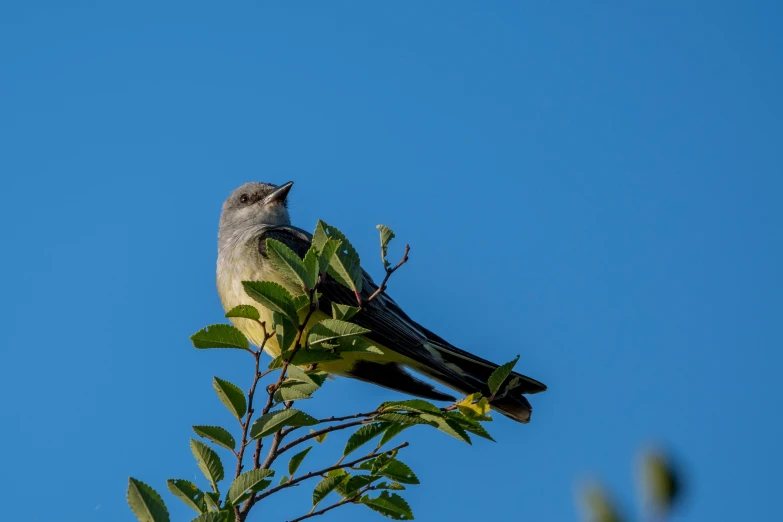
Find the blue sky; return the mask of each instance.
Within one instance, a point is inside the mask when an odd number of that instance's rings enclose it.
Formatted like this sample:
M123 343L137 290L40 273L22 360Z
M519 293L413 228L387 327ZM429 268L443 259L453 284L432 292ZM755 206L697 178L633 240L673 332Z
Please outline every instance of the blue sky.
M392 226L399 236L391 255L410 242L411 262L393 278L390 293L412 316L455 344L502 363L521 353L519 369L549 384L549 392L533 397L534 421L525 427L500 418L490 427L498 442L463 445L437 432L415 431L405 456L424 482L406 494L419 520L577 520L573 488L582 480L599 476L631 510L634 492L633 465L639 447L653 443L673 448L688 474L688 498L676 520L773 519L782 462L779 375L781 364L781 179L782 9L779 2L658 2L449 2L401 3L325 2L302 4L259 2L5 2L0 8L0 123L4 284L0 302L2 423L4 520L132 521L124 496L129 474L163 491L174 521L193 515L165 490L165 478L199 476L188 447L191 424L231 424L209 385L213 374L247 385L250 368L241 353L202 353L191 348L188 335L223 318L214 283L217 217L224 196L244 181L296 182L290 203L296 225L311 229L319 217L343 229L377 277L377 222ZM338 379L306 406L312 414L351 413L400 396L359 383ZM301 515L311 491L303 487L266 506L267 521ZM372 514L352 505L330 520L367 520ZM334 437L313 464L340 452L341 437Z

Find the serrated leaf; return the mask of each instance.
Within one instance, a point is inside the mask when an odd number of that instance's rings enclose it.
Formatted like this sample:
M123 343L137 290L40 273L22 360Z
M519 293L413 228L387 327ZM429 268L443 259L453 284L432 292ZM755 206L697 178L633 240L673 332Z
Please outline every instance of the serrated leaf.
M450 435L469 444L472 444L471 440L465 429L452 419L430 414L422 414L421 417L425 420L429 421L441 431Z
M398 411L404 411L422 413L430 413L438 415L442 413L438 407L422 399L410 399L412 400L394 401L390 401L382 403L379 410L383 412Z
M384 352L373 343L364 337L360 336L352 336L350 337L344 337L337 339L334 341L337 345L334 349L338 354L356 352L366 353L383 354Z
M398 482L405 484L419 484L419 480L409 466L396 459L389 459L389 461L378 470L377 473Z
M318 389L317 384L290 379L283 382L279 388L274 393L274 400L278 402L283 402L310 399L312 394Z
M288 475L284 475L279 482L278 485L282 485L288 482L290 479Z
M206 509L206 505L204 499L204 494L199 488L189 481L181 479L168 479L167 484L169 491L198 513L203 513Z
M230 522L233 517L233 513L228 511L210 511L199 516L190 522Z
M308 336L308 344L312 347L320 343L330 342L340 338L361 335L371 332L370 330L349 322L336 319L324 319L311 327Z
M323 433L317 436L313 437L313 441L314 440L319 443L323 443L326 439L328 434L328 431L327 433ZM310 433L315 433L315 430L310 429Z
M395 237L394 232L388 227L384 225L380 224L375 227L380 231L381 258L385 267L388 267L391 263L387 261L388 247L389 242Z
M274 471L265 469L252 469L242 474L234 480L229 489L227 495L227 499L232 505L236 506L248 498L254 493L261 491L271 483L267 478L274 475Z
M305 366L325 362L339 360L341 359L340 355L335 353L330 350L322 349L299 349L290 363L297 366ZM273 359L269 365L269 369L274 369L281 368L283 364L282 355ZM290 354L283 354L287 357Z
M390 494L388 491L383 491L377 498L371 498L365 495L359 501L369 508L386 517L395 520L413 520L413 514L408 504L402 497L395 493Z
M157 492L151 487L146 484L131 477L129 481L126 497L129 506L137 518L141 522L169 522L169 515L167 509L163 500Z
M345 476L328 476L320 481L315 487L313 493L313 507L316 506L345 479Z
M317 386L321 386L322 382L318 382L309 375L304 371L297 366L289 365L287 371L287 375L289 379L306 382Z
M247 339L238 329L231 325L225 324L215 324L207 327L197 332L190 337L194 347L199 349L222 348L231 348L249 350L249 345Z
M213 377L213 386L218 396L222 402L236 418L241 419L247 411L247 407L244 394L240 388L232 383L221 379L217 377Z
M226 318L244 318L258 321L260 319L260 315L257 309L250 305L240 305L235 307L228 311L225 315Z
M298 324L299 318L291 294L280 284L269 281L243 281L243 286L248 296L261 304L271 311L280 313L285 316L294 324Z
M258 439L276 432L286 426L295 426L293 427L314 425L318 423L316 419L305 413L295 409L290 409L286 410L281 410L270 412L262 416L254 422L251 428L251 438Z
M494 396L500 389L502 385L511 373L515 365L519 359L519 354L515 359L500 366L494 370L487 381L491 395Z
M319 220L313 239L313 243L321 252L326 242L326 237L341 242L339 248L329 260L328 273L338 282L351 290L357 292L361 292L362 286L362 273L359 256L351 244L343 234L336 228Z
M309 447L293 456L290 460L288 466L289 475L293 476L296 472L300 466L302 462L313 446L309 446Z
M228 431L221 427L215 426L205 426L194 426L192 427L195 433L201 437L204 437L221 446L232 451L235 449L236 444L233 436Z
M431 422L420 417L420 414L407 414L390 412L392 413L381 413L374 418L379 421L409 425L420 424L431 424Z
M287 317L282 314L277 312L273 312L272 317L275 334L275 338L281 351L286 351L292 348L292 346L298 334L298 329Z
M318 261L320 273L327 273L331 259L341 247L342 243L341 241L327 238L322 247L318 249L319 253Z
M303 259L303 264L307 273L308 281L312 283L312 286L308 285L308 288L314 288L317 284L320 273L319 266L319 254L316 248L311 245Z
M360 447L385 431L391 425L387 423L372 423L361 427L350 436L344 449L343 457L348 455Z
M447 412L447 417L461 426L466 431L495 442L489 433L477 420L471 419L458 412L453 412Z
M407 489L402 484L395 482L388 483L384 481L379 483L374 486L374 489L379 490L392 490L401 491Z
M204 497L206 505L208 510L217 511L220 509L220 497L219 493L215 492L208 492L210 491L204 493Z
M384 432L379 444L379 446L382 446L390 441L394 437L412 425L406 424L396 423L398 424L391 424Z
M313 274L310 274L303 261L290 247L279 241L271 238L266 238L266 245L267 254L271 262L281 275L293 283L307 289L311 289L315 286L317 271L317 265Z
M339 494L344 497L349 497L355 495L359 490L376 481L380 480L381 476L367 475L358 475L350 477L347 481L340 484L340 485L337 489Z
M473 393L456 403L457 409L464 415L469 418L479 421L491 421L492 419L490 415L490 407L489 403L485 397L482 397L481 393Z
M358 307L348 305L340 304L332 302L332 314L334 318L339 320L348 321L359 311Z
M217 483L224 478L224 469L221 461L217 453L205 444L195 439L191 439L190 446L194 457L197 461L198 466L207 479L212 484L214 489L217 490Z

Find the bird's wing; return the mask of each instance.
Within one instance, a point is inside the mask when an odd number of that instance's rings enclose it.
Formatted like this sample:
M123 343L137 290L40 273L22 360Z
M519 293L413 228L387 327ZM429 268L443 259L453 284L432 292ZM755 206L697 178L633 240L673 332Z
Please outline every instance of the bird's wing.
M428 374L439 377L450 385L465 390L482 390L487 384L444 360L439 351L430 345L428 337L429 332L410 318L391 297L383 293L370 302L365 302L379 288L367 272L363 271L362 289L360 294L364 303L362 310L350 320L355 323L370 330L366 337L382 346L394 351L418 363L428 370ZM312 237L308 232L292 226L266 226L259 237L259 250L262 255L266 255L266 238L275 239L285 244L300 256L304 256L311 244ZM318 289L322 294L320 301L320 311L332 315L332 303L357 306L355 294L332 278L328 276ZM442 342L455 350L458 350L436 336L437 343ZM459 350L467 356L476 357Z

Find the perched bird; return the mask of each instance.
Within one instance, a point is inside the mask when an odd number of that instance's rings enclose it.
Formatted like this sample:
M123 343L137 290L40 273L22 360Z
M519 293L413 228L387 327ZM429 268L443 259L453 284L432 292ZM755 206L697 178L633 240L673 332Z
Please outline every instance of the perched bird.
M348 352L339 360L320 363L318 368L332 374L354 378L423 398L453 401L453 397L416 378L406 370L414 370L465 395L477 392L489 395L487 380L498 365L455 347L413 320L386 293L382 293L366 305L350 320L371 331L363 336L383 353ZM312 236L307 232L291 225L286 199L294 182L280 186L251 181L234 190L224 203L220 219L218 241L217 286L223 306L227 311L239 305L252 305L260 311L262 321L272 325L272 314L247 295L242 281L271 281L281 284L295 295L302 290L279 272L267 256L266 239L271 238L282 242L302 257L311 245ZM490 406L512 419L525 423L530 421L531 405L523 395L546 391L544 383L513 372L510 378L519 377L519 385L502 396L495 397ZM355 294L328 276L320 286L319 307L308 325L331 316L332 303L356 306ZM264 342L264 333L259 322L244 318L230 318L235 326L257 346ZM365 301L379 288L364 271L361 296ZM265 350L274 357L281 355L277 340L273 337L266 342Z

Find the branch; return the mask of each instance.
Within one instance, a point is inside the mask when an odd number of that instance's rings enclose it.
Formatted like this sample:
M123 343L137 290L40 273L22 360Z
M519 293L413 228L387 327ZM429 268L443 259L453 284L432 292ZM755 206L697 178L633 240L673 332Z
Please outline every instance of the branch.
M321 470L308 473L302 476L268 490L253 498L257 502L281 490L295 485L301 482L317 476L321 476L329 472L334 470L352 467L362 462L384 454L390 454L408 446L409 442L405 442L392 449L382 452L375 450L370 454L347 463L338 464L325 468Z
M363 424L371 420L372 419L364 419L360 420L354 421L345 424L335 425L310 433L283 446L277 450L277 455L279 455L295 446L324 434ZM287 430L285 434L289 433L294 430Z
M346 504L355 502L358 499L365 493L375 488L371 486L367 486L354 495L346 498L341 501L327 507L318 511L312 511L305 515L288 522L299 522L306 519L313 517L322 515L331 510L339 507Z
M410 245L406 244L405 249L403 256L399 262L394 267L390 268L386 268L386 274L382 282L376 290L364 303L369 303L379 295L385 291L387 287L387 283L393 273L397 270L404 264L408 261L408 257L410 249ZM361 306L361 301L359 301Z

